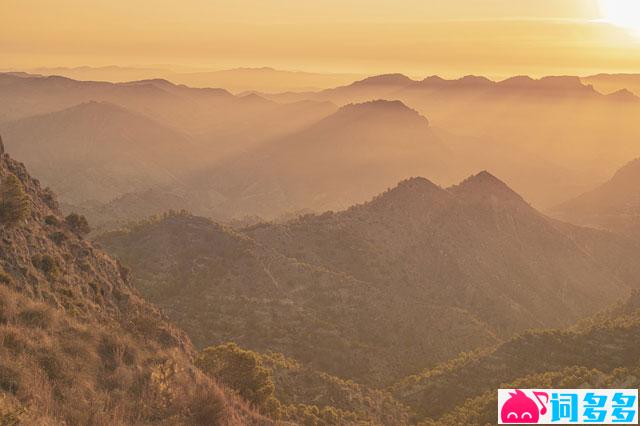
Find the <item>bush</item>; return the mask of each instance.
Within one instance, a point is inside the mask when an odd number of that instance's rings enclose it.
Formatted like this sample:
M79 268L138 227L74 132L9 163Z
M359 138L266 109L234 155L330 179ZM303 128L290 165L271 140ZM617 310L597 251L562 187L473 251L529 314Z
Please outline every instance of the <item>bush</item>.
M110 334L104 334L102 337L98 347L98 353L103 361L103 365L107 371L113 371L120 366L124 365L131 366L137 361L137 354L133 344L123 338L118 337Z
M267 412L275 408L273 403L275 399L275 387L269 370L263 366L259 355L251 351L242 349L232 342L224 345L206 348L200 353L196 360L196 365L209 375L234 390L247 401L255 405L265 414L272 414Z
M4 365L0 365L0 390L13 394L14 394L18 391L20 382L20 376L19 371L11 367Z
M50 187L48 187L43 190L42 198L45 203L52 209L57 209L59 206L54 194Z
M42 307L35 307L26 309L19 313L18 318L21 324L25 325L32 328L38 328L45 329L51 324L52 320L52 315L46 308Z
M6 328L1 335L0 333L0 342L2 345L2 347L8 350L13 354L17 354L21 353L25 351L27 347L26 343L18 332Z
M3 290L5 289L0 289L0 324L5 324L9 322L13 318L15 309L13 301L11 296L8 291Z
M91 230L88 223L87 219L82 215L75 213L70 213L65 219L65 223L70 227L72 231L79 235L84 235L88 234Z
M57 231L49 235L50 239L56 243L57 245L61 245L63 242L67 240L67 235L63 233L65 232Z
M66 378L69 367L62 358L55 355L51 353L44 353L36 359L41 368L42 368L49 379L54 381L58 381L62 380Z
M30 213L30 208L29 199L24 190L22 183L15 175L11 174L5 178L0 185L0 222L10 226L26 219Z
M188 402L189 410L191 414L190 419L190 424L197 426L206 426L214 424L222 424L222 416L224 412L224 404L220 397L216 395L215 390L200 384L193 395Z
M5 271L4 272L0 266L0 284L11 284L13 280L12 279L10 275L8 275Z
M48 278L52 279L58 277L60 273L60 267L57 261L51 256L47 254L42 255L36 255L32 257L32 264L37 268L43 272Z
M24 419L24 415L27 411L22 407L17 407L13 405L5 395L0 394L0 426L17 426L23 424L25 424Z
M49 215L45 217L45 224L51 226L59 226L60 224L60 222L57 217L52 215Z

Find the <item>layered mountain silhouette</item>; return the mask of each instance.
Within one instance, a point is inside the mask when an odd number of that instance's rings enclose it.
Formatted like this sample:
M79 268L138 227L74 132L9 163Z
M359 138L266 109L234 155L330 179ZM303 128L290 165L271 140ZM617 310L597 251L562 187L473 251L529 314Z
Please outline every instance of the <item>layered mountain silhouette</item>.
M145 424L164 422L183 424L270 424L268 420L257 414L232 393L225 391L196 368L192 362L194 350L188 337L168 322L157 308L143 300L131 285L127 269L81 236L84 228L76 226L82 221L62 218L56 206L55 197L28 174L24 166L8 157L0 143L0 185L2 196L0 223L0 413L3 422L13 424Z
M256 90L267 92L275 92L309 90L314 90L346 84L361 77L356 74L306 72L275 69L270 67L248 68L237 68L221 70L189 70L177 71L161 68L145 68L114 66L105 66L99 67L82 66L78 67L40 67L28 71L33 74L49 76L53 75L62 76L78 80L121 82L161 77L179 84L184 84L195 87L223 87L235 93Z
M480 76L468 76L450 81L435 75L418 81L402 75L390 74L367 78L349 85L317 92L287 93L267 96L278 101L308 99L330 101L339 105L376 99L399 100L428 118L433 127L456 135L478 139L479 147L467 142L457 157L465 160L482 158L483 164L474 164L474 169L483 168L499 171L501 176L518 183L518 190L539 208L549 208L594 186L609 169L636 154L635 142L640 135L640 127L635 118L640 112L640 98L626 91L610 94L603 94L574 76L552 76L535 79L525 76L518 76L495 82Z
M590 84L584 84L579 77L569 76L549 76L536 79L524 75L511 77L501 81L493 81L481 76L469 75L458 79L448 80L436 75L427 77L421 80L414 80L402 74L384 74L366 78L355 82L348 85L316 92L288 93L269 96L274 98L295 99L307 99L312 98L332 101L339 104L347 102L362 102L374 98L386 98L402 99L406 96L417 93L425 94L429 92L441 95L447 92L460 95L493 97L502 96L540 96L557 98L570 97L606 99L604 95L598 92Z
M604 93L613 93L623 91L627 91L636 95L640 95L640 74L599 74L580 78L581 80L587 84L591 84L598 90Z
M604 96L576 77L548 77L537 79L521 76L495 82L478 75L449 80L434 76L416 81L400 74L373 76L348 85L322 91L264 95L254 92L235 96L223 89L196 89L159 79L117 83L77 81L62 77L46 77L14 73L0 74L0 129L18 119L62 111L92 101L110 103L147 117L192 139L195 144L194 155L209 164L200 170L190 169L193 179L186 181L184 188L173 185L163 189L171 199L190 193L203 197L205 205L186 205L192 211L218 218L245 214L242 209L267 216L289 210L340 208L363 200L399 180L412 175L428 175L441 182L451 183L478 169L495 170L537 207L546 209L595 186L612 167L637 154L635 146L640 130L635 118L640 110L640 104L634 95L624 91ZM316 156L321 146L334 147L330 141L307 143L305 137L316 142L322 134L335 139L347 138L350 130L361 139L394 134L400 153L416 136L409 131L399 133L402 120L386 119L368 110L357 131L350 128L357 124L329 119L332 114L346 116L346 110L338 113L336 105L364 104L375 101L372 105L390 115L389 108L381 108L380 99L400 102L429 120L430 133L440 139L448 154L428 153L433 160L426 169L415 166L424 154L408 159L402 175L386 170L379 179L363 190L340 189L349 178L337 184L328 181L323 188L309 187L302 196L293 193L285 176L291 170L269 171L270 164L282 163L277 148L296 138L300 143L297 152L310 148L309 157ZM106 204L80 205L95 221L110 214L91 212L98 209L121 218L129 208L118 208L117 196ZM148 197L147 188L132 190L125 198L138 200L141 205ZM156 213L155 200L147 207L133 209L140 215ZM397 155L390 163L398 164L403 160ZM363 166L361 162L353 165L354 171ZM330 124L337 126L332 132L326 126ZM296 169L297 164L288 164L288 169Z
M158 187L157 173L141 168L140 179L127 193L101 190L113 185L111 170L96 168L83 193L93 192L98 203L83 196L66 201L67 187L61 187L63 200L86 212L92 221L112 224L172 209L184 208L219 220L257 214L269 218L300 209L322 210L343 208L363 201L397 181L413 175L427 175L447 185L478 169L495 170L537 207L546 209L594 187L616 165L637 154L635 147L640 131L636 118L640 104L633 95L624 91L604 96L576 77L548 77L537 79L521 76L496 82L475 75L449 81L434 75L417 81L400 74L373 76L336 89L266 96L253 92L237 96L222 89L196 89L159 79L119 83L77 81L66 78L7 73L0 75L0 128L20 129L5 139L29 140L27 145L45 143L46 137L35 141L28 126L16 126L15 120L59 113L93 101L114 105L150 119L167 131L163 141L175 136L176 158L172 173L176 179ZM56 162L50 162L40 174L45 184L56 188L57 179L65 180ZM185 136L193 142L188 152L179 150ZM183 207L173 200L194 200ZM183 159L187 154L197 158L195 163ZM415 112L429 119L417 120ZM109 111L105 111L105 121L110 121ZM30 158L19 158L29 164Z
M273 217L289 211L304 209L323 210L344 208L356 201L361 202L383 190L391 184L409 176L429 173L437 177L450 176L449 168L452 155L430 127L427 119L398 101L374 101L366 103L346 105L335 113L293 134L266 143L260 148L196 176L189 186L214 189L228 198L219 209L229 215L240 212L268 217Z
M585 193L552 209L552 214L570 222L582 225L611 230L619 233L636 237L640 237L640 188L638 184L640 180L640 158L630 162L616 172L611 179L595 189Z
M215 88L195 88L175 84L163 79L154 79L117 83L89 81L78 81L58 76L17 75L10 73L0 73L0 123L7 122L30 116L58 111L91 101L111 103L150 117L166 126L175 128L213 147L222 153L248 145L257 140L262 140L289 132L332 112L335 108L325 103L307 102L304 108L294 108L267 100L258 96L235 96L226 90ZM225 143L215 144L222 138Z
M596 311L636 286L638 244L610 234L559 223L537 212L503 182L484 171L446 190L422 178L409 179L367 203L339 212L305 216L282 224L259 224L236 232L205 219L183 214L171 215L99 237L100 242L134 271L135 285L191 335L196 344L221 343L233 336L240 345L259 351L276 350L321 370L368 384L385 384L465 350L490 346L524 329L567 325Z
M22 161L56 192L63 203L80 206L105 203L132 191L143 191L151 188L176 182L182 175L205 165L197 145L189 136L159 123L145 116L105 102L88 102L60 111L19 120L2 126L7 147L18 160Z

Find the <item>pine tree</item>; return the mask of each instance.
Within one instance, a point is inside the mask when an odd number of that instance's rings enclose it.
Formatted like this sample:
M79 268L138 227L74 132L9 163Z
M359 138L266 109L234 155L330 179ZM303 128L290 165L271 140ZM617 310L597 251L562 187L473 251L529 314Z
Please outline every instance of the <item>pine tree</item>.
M25 192L21 181L15 175L11 174L4 179L0 185L0 223L6 225L13 225L27 218L30 212L29 199Z

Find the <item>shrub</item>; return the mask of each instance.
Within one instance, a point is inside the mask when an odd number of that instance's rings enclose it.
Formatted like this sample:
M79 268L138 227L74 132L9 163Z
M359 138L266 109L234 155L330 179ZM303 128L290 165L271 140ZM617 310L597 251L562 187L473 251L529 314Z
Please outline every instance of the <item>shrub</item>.
M15 307L11 296L8 291L4 290L5 289L0 289L0 324L6 324L11 320L14 315L14 311Z
M51 256L47 254L42 255L36 255L32 257L32 264L37 268L43 272L48 278L56 278L60 273L60 267L57 261Z
M259 355L251 351L242 349L232 342L226 344L204 349L196 359L196 365L209 375L239 393L243 398L257 407L265 414L280 404L273 404L275 397L275 387L269 370L263 366Z
M34 328L39 328L44 329L48 327L51 323L53 319L51 314L46 308L42 307L36 307L32 308L29 308L22 311L18 314L18 319L20 323L29 327Z
M0 269L0 283L3 284L11 284L12 282L12 278L5 272Z
M60 225L60 221L59 220L56 216L51 215L47 215L44 220L46 225L53 226L58 226Z
M5 365L0 365L0 390L13 394L14 394L18 391L20 382L20 376L19 371L9 366Z
M51 353L44 353L38 357L38 363L45 373L50 380L59 381L65 379L67 376L67 371L69 367L64 361L65 360Z
M22 183L15 175L11 174L5 178L0 185L0 222L9 225L13 225L26 219L30 212L30 208L29 199L24 190Z
M0 426L17 426L23 424L25 424L24 419L24 415L27 411L22 407L17 407L13 405L5 395L0 394Z
M105 369L113 371L120 366L124 365L131 366L137 361L137 353L132 344L122 338L109 334L104 334L102 337L98 347L98 352L103 362Z
M222 400L210 386L199 385L196 389L194 394L188 402L189 410L191 414L190 419L190 424L197 426L205 426L215 424L222 424L222 416L224 412L224 405Z
M9 330L5 328L4 332L0 336L0 342L2 345L2 347L8 350L14 354L18 354L26 351L27 345L19 333L13 330Z
M58 203L52 190L48 187L46 187L43 191L42 198L45 203L52 209L57 209L58 207Z
M72 231L79 235L84 235L88 234L91 230L87 220L85 216L74 213L70 213L65 219L65 223L70 227Z
M50 239L56 243L58 245L62 244L63 242L67 240L67 235L63 233L65 232L57 231L49 235Z

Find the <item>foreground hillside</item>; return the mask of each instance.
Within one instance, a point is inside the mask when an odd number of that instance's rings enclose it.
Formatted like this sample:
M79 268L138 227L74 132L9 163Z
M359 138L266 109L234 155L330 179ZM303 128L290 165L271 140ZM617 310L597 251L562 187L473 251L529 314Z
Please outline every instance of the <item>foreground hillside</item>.
M189 339L165 319L156 308L144 301L131 286L126 269L80 236L87 231L86 224L77 216L61 217L52 194L29 176L24 166L10 159L0 144L0 423L49 425L218 424L264 424L264 420L247 408L246 404L223 390L192 365L193 349Z
M370 202L341 212L310 215L282 224L261 224L237 231L185 213L164 216L99 238L99 242L132 269L136 288L158 305L202 347L231 340L258 352L274 350L301 361L318 370L371 385L384 385L466 350L492 346L524 329L564 326L597 311L636 285L638 244L605 233L562 224L539 214L497 178L483 172L450 189L443 189L422 178L407 180Z
M637 344L640 333L640 311L639 296L636 292L626 303L586 321L579 327L567 330L548 330L525 333L507 341L494 349L466 354L437 367L407 378L393 386L393 395L416 410L417 419L438 419L433 424L444 425L475 424L494 424L497 414L496 388L577 388L581 387L616 388L637 388L640 384L640 351Z

